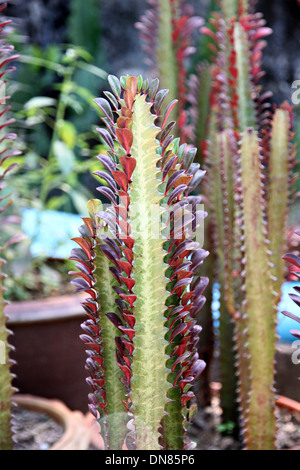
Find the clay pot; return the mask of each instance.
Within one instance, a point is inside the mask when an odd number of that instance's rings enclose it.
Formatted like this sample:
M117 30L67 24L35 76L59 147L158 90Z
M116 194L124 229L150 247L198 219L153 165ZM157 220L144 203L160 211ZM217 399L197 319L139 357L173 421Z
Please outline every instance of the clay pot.
M9 318L8 327L13 333L9 340L14 349L11 353L11 357L16 363L12 370L16 377L13 384L20 393L61 400L72 410L78 410L84 413L88 412L88 394L90 390L86 382L87 372L85 368L86 355L84 343L78 337L83 333L80 325L87 318L80 303L83 298L79 295L72 295L47 299L12 303L7 306L6 312Z
M92 419L90 414L85 415L79 411L71 411L65 404L58 400L51 399L47 399L30 395L16 394L13 398L13 402L20 408L43 413L50 417L63 427L64 432L61 438L48 449L51 450L88 450L91 444L98 449L103 449L103 442L98 433L98 425L96 421Z

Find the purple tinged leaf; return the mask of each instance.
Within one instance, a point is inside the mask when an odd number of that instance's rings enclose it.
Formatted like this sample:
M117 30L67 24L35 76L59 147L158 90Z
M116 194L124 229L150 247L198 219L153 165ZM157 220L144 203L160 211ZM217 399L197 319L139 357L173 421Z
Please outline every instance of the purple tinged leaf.
M163 143L168 135L172 130L175 126L176 125L176 121L171 121L164 127L165 128L161 130L157 136L157 138L161 144Z
M209 283L209 278L207 277L201 277L199 281L195 287L194 290L194 298L196 298L202 295Z
M117 192L117 186L113 178L107 172L103 171L96 171L92 173L94 174L100 178L107 182L107 183L110 187L110 188L116 192Z
M287 255L283 256L283 259L287 261L293 265L299 268L300 268L300 257L297 256L293 254L285 254Z
M154 110L157 115L159 115L163 102L165 98L169 91L170 90L164 89L159 91L158 91L155 98L154 106Z
M98 105L103 113L112 125L113 123L114 125L114 120L112 111L110 106L107 100L103 98L95 98L93 101Z
M168 180L165 192L167 194L168 190L169 191L173 184L177 183L175 182L186 172L183 170L177 170L172 174ZM181 186L183 186L182 184Z
M299 317L294 314L287 311L283 311L282 314L299 323L300 323L300 317Z
M182 34L186 36L189 36L197 29L201 30L199 29L203 26L204 22L203 18L202 18L198 16L192 16L192 17L188 19L182 30Z
M162 147L162 155L165 155L165 153L167 149L172 142L173 140L173 136L171 135L167 137L164 141Z
M185 287L191 283L192 282L192 278L183 278L178 281L173 288L172 293L173 294L176 290L180 288Z
M178 257L183 253L186 251L192 251L198 248L199 247L198 243L195 242L191 240L184 240L184 241L180 243L176 249L173 254L172 259L176 259ZM193 259L192 257L192 261L193 263Z
M195 379L199 377L199 376L204 370L206 366L206 363L202 360L198 359L194 364L192 367L191 372L191 374L194 378Z
M181 264L174 270L172 275L171 280L180 272L185 270L185 268L190 267L192 263L190 262L192 261L187 261Z
M178 102L178 100L173 100L167 107L167 108L164 115L163 121L161 127L163 130L167 122L169 116L172 111Z
M184 334L186 332L187 328L187 324L186 323L182 323L177 326L176 326L172 332L170 339L170 342L172 342L174 338L180 334Z
M99 192L109 199L114 205L117 204L117 199L114 191L111 189L104 186L100 186L102 187L98 187L97 190Z
M163 180L164 180L171 169L173 165L174 165L178 158L175 154L174 156L169 159L165 166L163 170Z
M121 320L117 314L113 312L110 312L106 314L106 316L118 329L120 326L124 326Z
M116 265L117 269L118 267L118 258L116 254L111 248L106 245L101 245L100 248L103 253L112 263Z
M300 307L300 296L298 295L293 294L289 294L289 297L294 301L292 302L296 303L296 305Z
M194 161L195 157L197 153L197 149L196 148L192 148L187 151L184 157L184 163L183 165L186 171L190 169L191 165Z
M175 199L181 196L181 195L187 188L188 187L184 184L180 185L173 190L167 202L167 204L169 207L174 200Z
M108 99L111 103L116 111L118 111L119 105L118 107L118 102L114 95L108 91L104 92L104 94Z
M201 295L193 302L193 305L190 312L193 317L195 317L197 314L203 307L206 301L206 300L205 296Z
M97 128L97 130L99 133L101 137L104 142L105 143L109 146L112 152L114 152L114 143L112 138L110 134L106 129L102 128Z
M72 280L71 279L71 284L75 286L77 291L82 291L89 290L91 287L89 283L83 279L81 278L77 278Z
M84 251L79 248L76 247L71 250L70 259L85 262L89 262L89 259L87 255Z
M198 187L206 172L205 170L198 170L194 175L194 176L192 180L189 184L188 186L187 195L191 193L193 191Z
M191 261L192 261L193 270L196 271L203 261L209 254L209 252L203 249L197 249L192 255Z
M171 312L168 317L168 321L172 316L177 315L181 312L183 311L184 307L180 305L181 306L178 306L174 308L172 308Z
M153 101L155 98L157 91L158 93L159 85L159 80L160 79L156 78L150 82L149 88L149 92L148 94L150 101Z
M299 339L300 339L300 330L290 330L290 333L295 337Z

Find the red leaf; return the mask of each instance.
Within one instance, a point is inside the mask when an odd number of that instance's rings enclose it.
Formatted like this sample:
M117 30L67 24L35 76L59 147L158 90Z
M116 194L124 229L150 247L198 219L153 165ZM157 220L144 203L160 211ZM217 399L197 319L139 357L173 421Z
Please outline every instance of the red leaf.
M138 297L132 294L128 295L124 294L120 294L121 299L122 298L129 303L131 308L133 307L133 305L137 298Z
M120 268L126 273L128 277L130 277L132 269L132 264L126 261L118 260L117 262Z
M92 219L87 217L83 217L82 219L84 222L89 232L91 233L92 237L96 236L95 235L95 230L93 224Z
M117 138L121 145L125 150L128 156L130 154L130 150L132 146L133 140L133 134L131 130L130 129L122 128L123 129L116 128L116 132Z
M125 156L121 156L120 158L121 164L126 175L129 181L131 180L131 177L134 170L136 166L136 160L132 157Z
M134 100L134 96L131 90L125 90L124 93L124 100L127 107L131 110L133 106Z
M129 248L123 248L123 250L122 250L126 257L129 263L132 263L133 259L133 253L131 249Z
M83 238L79 237L74 237L76 238L72 238L71 240L77 243L82 249L86 254L88 257L90 261L91 259L91 246L89 242Z
M132 290L135 284L135 280L131 278L127 278L120 276L121 280L122 280L129 290L131 293L132 291Z
M126 192L128 189L128 180L126 174L121 171L112 171L112 174L119 187Z
M129 368L125 365L119 365L121 369L124 373L127 380L129 383L130 379L131 373Z
M170 114L174 108L175 106L178 102L178 100L173 100L168 106L165 112L163 122L161 128L164 129L165 125Z
M133 238L131 237L127 237L127 238L123 240L126 246L127 246L131 251L133 247L135 242Z

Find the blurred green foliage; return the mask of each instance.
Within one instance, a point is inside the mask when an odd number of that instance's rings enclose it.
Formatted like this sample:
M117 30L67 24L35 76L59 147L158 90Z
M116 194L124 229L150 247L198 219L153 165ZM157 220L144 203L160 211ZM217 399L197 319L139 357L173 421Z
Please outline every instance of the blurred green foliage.
M91 91L77 83L74 79L75 71L82 70L102 80L106 78L106 72L91 63L92 58L87 51L78 46L58 45L43 51L38 46L28 46L21 56L18 73L11 84L13 88L13 105L15 110L16 130L19 136L18 147L21 143L23 154L18 158L20 168L9 181L18 197L18 205L79 213L85 213L86 201L92 194L88 184L84 184L85 177L91 173L96 162L91 157L101 152L101 146L95 130L90 122L85 122L85 104L93 111L95 125L98 118ZM81 125L73 123L74 116L81 118Z
M14 144L23 154L14 159L19 163L18 170L12 172L7 181L7 192L14 193L14 203L10 209L9 215L14 218L14 222L8 230L7 237L20 231L22 208L31 207L40 210L55 210L86 215L86 201L95 195L95 188L99 183L99 179L92 176L92 172L99 169L99 163L95 156L106 151L101 144L96 128L99 123L99 107L94 104L93 99L100 95L108 75L103 69L103 56L101 48L101 31L100 2L96 0L87 0L83 9L81 0L71 0L70 5L70 14L66 21L65 43L57 44L50 44L45 48L32 42L30 37L24 37L20 31L13 30L7 38L20 55L16 72L10 77L7 85L16 122L10 126L10 132L18 133L18 140ZM68 260L47 259L44 255L33 257L30 250L31 240L27 238L6 251L6 297L10 300L24 300L38 296L46 296L60 291L62 286L65 292L69 287L69 278L67 274L70 267Z

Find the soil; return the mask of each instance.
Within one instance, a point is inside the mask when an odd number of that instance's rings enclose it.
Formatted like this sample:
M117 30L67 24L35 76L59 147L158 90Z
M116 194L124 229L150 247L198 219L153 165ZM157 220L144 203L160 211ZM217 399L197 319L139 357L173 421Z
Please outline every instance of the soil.
M50 446L63 436L63 428L45 414L21 409L14 409L15 433L15 437L16 443L13 450L48 450ZM222 436L219 430L221 414L221 409L219 405L219 401L217 397L213 397L211 406L199 412L190 430L190 438L197 443L197 450L241 450L241 445L232 436ZM278 423L278 449L283 450L295 448L300 449L300 414L296 413L291 413L284 410L280 409ZM92 446L89 450L95 450Z
M219 399L213 396L211 406L199 412L196 417L191 428L190 433L191 438L197 443L197 450L242 450L242 444L229 435L224 437L219 430L221 423L221 409L219 405ZM278 423L277 444L278 450L285 450L300 447L300 414L289 412L283 409L278 409Z
M64 431L63 427L47 415L43 413L31 411L19 408L15 408L13 412L14 418L13 422L14 426L14 437L16 442L13 450L47 450L62 437Z

